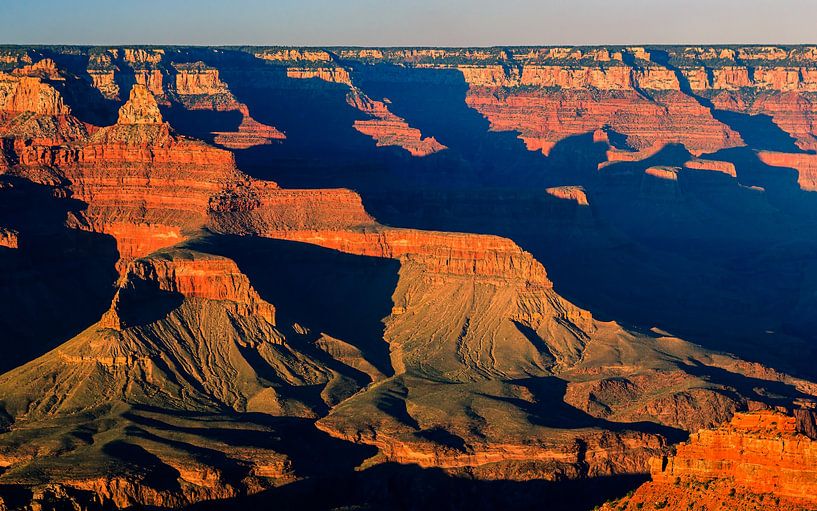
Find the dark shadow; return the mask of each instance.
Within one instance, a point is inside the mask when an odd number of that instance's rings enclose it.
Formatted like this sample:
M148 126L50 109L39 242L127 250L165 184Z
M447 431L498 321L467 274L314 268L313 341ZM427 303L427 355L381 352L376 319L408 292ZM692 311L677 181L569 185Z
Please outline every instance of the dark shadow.
M817 232L809 222L817 218L817 203L798 187L796 171L762 165L755 149L794 150L790 138L760 115L728 120L754 147L727 150L703 157L734 162L737 168L737 180L716 172L680 170L675 184L642 174L651 165L681 166L692 157L683 145L671 144L641 162L605 164L607 144L594 141L592 132L566 137L554 146L547 157L526 148L515 132L493 132L488 119L467 104L469 87L459 71L340 60L325 65L342 65L358 89L374 100L388 100L389 109L427 136L433 136L449 149L417 159L396 148L375 147L373 140L353 129L354 122L366 116L346 103L347 86L314 79L289 78L285 64L273 64L239 49L195 49L170 56L181 61L202 61L216 68L239 101L247 104L253 117L287 133L284 143L234 151L240 167L258 177L275 180L284 187L349 187L361 194L366 208L381 223L398 227L491 234L509 237L543 263L558 293L600 318L648 328L657 327L712 349L724 350L806 376L814 373L797 359L777 355L770 347L785 344L787 354L814 342L813 333L799 340L766 334L783 330L780 323L799 291L798 275L781 256L752 269L748 261L765 259L769 251L796 238L806 240ZM580 185L586 190L591 205L583 208L545 196L546 186ZM625 135L600 125L618 150L631 150ZM706 97L695 97L696 101L720 114ZM201 131L214 131L216 118L204 122ZM692 92L688 82L681 80L685 93ZM764 193L747 187L762 186Z
M125 464L137 467L143 478L143 484L158 490L176 490L181 489L178 482L179 472L170 466L162 462L160 458L137 445L120 440L116 440L105 444L102 448L103 453L118 459Z
M377 400L375 402L377 408L384 413L406 426L415 430L421 430L419 423L409 414L406 401L408 395L408 389L402 380L395 379L387 382L378 388Z
M374 140L353 129L354 121L369 118L346 103L347 86L341 83L333 83L316 78L304 79L288 77L286 66L273 65L246 52L232 49L224 49L219 51L200 51L174 57L180 62L201 61L219 69L220 76L240 103L246 104L252 117L261 123L273 126L285 133L286 143L256 146L246 149L233 150L239 168L258 178L274 180L287 187L335 187L343 176L374 176L380 166ZM200 131L221 131L214 125L202 125ZM217 121L215 116L204 121Z
M200 446L174 438L167 437L156 434L137 426L126 426L125 435L129 438L145 440L169 447L187 454L196 462L205 465L218 468L224 475L222 480L234 484L238 483L249 474L250 468L249 464L239 462L230 458L224 453L218 450ZM141 463L140 457L129 459L124 457L127 461ZM110 443L104 449L109 450ZM172 474L165 474L166 478ZM157 487L149 483L152 488ZM124 451L122 455L128 455Z
M699 363L691 363L681 366L684 371L692 375L733 388L741 395L749 399L754 399L772 405L778 405L792 408L794 400L801 398L812 399L813 397L801 392L792 384L749 377L712 366L706 366Z
M590 415L583 411L568 404L563 400L567 390L567 382L557 377L541 377L515 380L508 382L528 389L533 398L533 402L513 398L499 397L483 394L483 397L509 403L522 410L528 414L528 419L532 424L549 428L567 429L590 428L598 428L604 430L621 432L632 431L661 435L672 443L684 440L689 436L685 431L651 422L623 423L612 422Z
M115 305L117 314L123 327L127 328L150 324L163 318L183 304L184 297L181 293L163 290L159 288L159 283L153 280L147 280L131 277L118 291L118 300Z
M462 452L467 452L468 450L464 439L450 432L442 427L435 427L426 430L422 430L415 433L416 436L422 439L430 441L443 446L447 448L456 450Z
M132 412L124 414L125 418L143 430L150 431L153 438L160 442L166 437L175 438L182 434L226 444L232 447L268 450L287 455L295 474L301 477L330 477L335 474L351 471L377 452L376 447L354 444L333 438L316 428L312 420L287 417L274 417L266 414L248 413L222 415L200 414L193 412L169 412L163 409L137 404ZM184 450L190 450L190 446L179 446ZM240 474L243 467L236 467Z
M201 504L190 507L191 510L274 509L312 511L336 509L393 510L417 511L424 510L456 511L466 509L475 511L503 509L509 511L543 509L558 511L588 511L610 499L620 496L644 482L648 477L640 475L605 477L576 480L489 481L474 479L465 475L452 475L440 469L426 469L413 465L402 465L390 463L378 465L360 472L346 472L329 479L309 479L296 482L252 496L238 499Z
M65 227L69 215L79 213L85 206L77 200L59 198L55 189L10 176L0 176L0 226L19 232L18 249L0 249L0 310L0 373L12 369L58 346L98 320L109 307L115 291L114 285L118 276L114 266L118 258L116 243L111 237Z
M680 171L677 184L642 175L648 167L658 165L680 167L692 157L682 145L670 144L644 161L598 166L606 161L607 144L594 142L592 132L568 137L555 144L547 157L527 149L515 132L494 132L486 118L467 104L468 85L458 71L340 61L360 90L376 101L388 98L389 109L427 136L433 136L449 149L423 158L409 158L392 148L377 148L351 126L362 114L346 104L346 85L286 77L286 69L238 51L194 57L220 69L223 78L240 101L248 104L255 119L285 131L288 139L277 147L250 148L238 161L257 176L275 180L286 187L346 186L360 192L367 210L382 223L399 227L494 234L510 237L544 264L559 293L599 317L648 328L656 326L710 348L728 350L751 360L773 361L781 369L809 375L797 361L768 356L767 342L778 343L782 339L767 337L766 330L780 330L776 322L798 284L784 263L775 280L775 267L764 269L761 279L754 278L738 261L742 258L761 257L764 251L786 239L783 233L804 232L800 217L814 217L814 205L798 187L796 172L760 165L753 148L727 150L707 157L735 162L738 169L738 180L719 175L711 179L702 172ZM583 210L544 196L546 186L582 185L592 204ZM764 119L748 116L737 127L751 141L756 131L765 141L759 148L793 149L764 127ZM612 146L629 149L625 136L606 128ZM768 201L786 213L771 211L749 184L764 187Z
M180 134L199 139L212 144L218 132L235 132L242 121L243 116L239 111L191 110L186 108L180 104L174 102L169 105L160 107L164 119Z
M98 126L106 126L114 124L117 120L118 110L122 102L109 99L103 96L101 92L93 86L93 81L88 71L89 55L85 53L62 53L46 48L40 50L44 57L51 58L56 63L59 70L63 72L64 81L50 81L60 92L66 104L70 107L72 115L85 122ZM124 94L128 93L130 88L124 90Z
M556 360L545 341L538 335L534 329L518 321L513 320L513 323L520 333L530 342L533 347L537 349L542 356L546 359L549 365L553 364Z
M304 327L314 336L322 332L357 347L368 361L386 375L392 375L388 346L383 339L383 319L390 315L393 304L391 296L396 286L399 264L396 260L352 255L303 243L248 237L214 236L190 246L195 249L228 257L234 260L261 296L276 306L276 323L288 336L292 335L296 348L304 346L296 340L302 336L293 330L293 325Z

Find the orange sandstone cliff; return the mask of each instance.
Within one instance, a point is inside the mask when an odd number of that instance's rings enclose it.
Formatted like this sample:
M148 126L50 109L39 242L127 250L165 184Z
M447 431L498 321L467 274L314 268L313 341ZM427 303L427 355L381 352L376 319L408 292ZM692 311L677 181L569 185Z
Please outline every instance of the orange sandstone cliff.
M674 509L747 509L804 510L814 508L816 479L814 441L797 431L795 417L774 411L737 413L731 421L716 429L706 429L692 435L689 440L677 446L674 455L652 459L651 464L652 481L639 488L633 495L602 509L641 509L647 507Z

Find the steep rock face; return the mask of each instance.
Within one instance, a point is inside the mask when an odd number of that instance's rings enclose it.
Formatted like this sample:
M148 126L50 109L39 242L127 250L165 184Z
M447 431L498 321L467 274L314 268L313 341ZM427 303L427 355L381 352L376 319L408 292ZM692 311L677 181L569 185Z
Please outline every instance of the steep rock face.
M275 141L281 141L286 139L286 135L273 126L266 125L257 121L251 117L249 110L246 105L240 104L238 109L242 116L242 120L236 132L215 132L214 142L219 145L226 148L239 150L246 149L260 145L265 145L273 143Z
M696 155L745 144L738 126L716 114L712 108L770 116L774 122L793 136L801 149L814 149L813 97L816 77L809 48L775 49L762 55L753 48L724 49L676 48L653 50L637 47L612 49L563 48L496 50L443 49L427 50L343 50L338 53L344 59L372 64L385 63L431 70L458 70L468 86L467 103L486 116L496 131L517 131L530 150L542 150L547 154L554 145L568 136L587 132L608 125L631 138L633 148L644 149L660 144L679 143ZM346 69L319 52L307 58L299 52L267 51L257 55L289 68L290 77L317 78L349 85L355 80Z
M510 240L494 236L412 230L377 227L372 229L355 231L337 230L293 230L258 233L265 236L309 243L353 254L386 258L407 259L420 264L433 273L503 279L520 279L549 288L553 285L548 279L544 268L530 255Z
M154 96L146 87L140 84L136 84L131 90L130 96L128 100L120 109L117 124L128 125L153 124L161 124L163 120Z
M236 305L235 314L247 316L257 316L275 325L275 310L273 306L263 301L250 284L246 276L240 273L234 262L224 258L166 258L155 257L150 259L136 260L130 265L124 278L127 284L121 288L110 311L102 322L120 330L123 325L117 313L123 290L126 294L134 286L133 282L152 282L160 292L176 293L189 298L198 298L228 302Z
M546 155L557 142L572 135L584 134L607 125L626 135L628 144L635 149L646 149L656 144L682 143L693 153L712 152L722 148L740 145L741 140L739 135L713 118L708 110L687 96L677 91L657 91L647 98L630 88L611 89L598 93L591 93L581 88L559 88L553 91L539 89L511 88L498 90L481 87L470 87L467 98L468 104L488 118L494 131L518 131L530 150L542 150Z
M163 120L156 101L146 88L138 84L133 87L129 101L120 108L118 124L100 129L87 141L77 145L52 147L28 146L15 155L22 165L21 172L37 179L35 171L40 166L58 167L60 176L69 182L72 195L90 205L79 224L115 236L119 243L120 255L126 260L181 241L183 230L196 228L205 224L211 197L223 190L241 184L245 179L236 170L230 153L216 149L201 142L178 137Z
M4 227L0 227L0 246L12 249L18 248L19 239L19 233L13 229L6 228Z
M64 79L59 73L52 59L43 59L34 64L15 69L9 74L0 72L0 136L11 140L10 154L31 151L31 144L51 146L84 139L87 135L89 127L73 117L61 94L56 87Z
M764 163L774 167L782 167L781 173L785 168L797 170L797 182L801 189L809 191L817 191L817 155L808 153L787 153L768 151L762 151L758 153L759 159Z
M657 346L653 340L626 333L616 324L602 324L554 293L546 272L532 257L509 240L491 236L396 229L378 226L368 218L354 194L342 192L354 200L331 199L333 191L321 191L331 202L349 204L325 217L314 193L305 203L298 195L306 191L259 189L259 206L247 211L233 211L227 199L215 226L222 232L250 232L261 236L313 244L351 254L398 259L402 265L384 335L396 375L352 397L318 422L321 429L339 438L375 445L388 460L443 466L451 470L473 469L489 477L503 477L509 459L532 464L530 477L550 477L553 473L582 474L574 446L591 445L597 459L589 470L595 474L642 470L647 456L661 447L654 436L634 431L611 437L599 437L592 417L608 417L629 422L659 418L662 424L691 429L724 421L746 403L731 391L684 372L682 364L696 349L678 339L668 339ZM587 428L583 433L539 432L525 429L497 431L485 426L497 412L511 418L522 411L515 406L489 411L491 399L507 399L540 407L547 398L513 381L535 375L542 378L554 373L569 380L564 400L589 415L565 415ZM634 368L655 368L624 383L626 397L619 401L617 392L594 391L618 385L603 380L605 374L631 375ZM535 445L524 439L539 435L559 439L555 444ZM550 190L576 201L583 197L576 188ZM731 360L702 360L698 363L733 369ZM336 223L335 229L316 229L312 218ZM643 445L620 456L615 445ZM676 178L677 168L655 170ZM449 403L442 415L435 408L439 402ZM454 382L459 389L455 392L445 388ZM581 387L592 389L582 399ZM445 441L440 431L454 434ZM614 457L624 464L613 468ZM492 396L484 401L477 396Z
M734 164L730 162L707 159L694 159L684 163L684 168L687 169L699 171L709 171L720 172L734 178L737 178L737 172Z
M798 112L808 110L807 95L784 74L753 77L738 62L712 74L711 64L678 71L655 50L640 48L582 49L413 49L263 50L257 63L240 50L178 49L104 49L88 66L92 81L104 96L118 101L131 92L114 125L100 128L79 122L61 100L78 82L56 83L68 74L47 58L8 74L9 83L34 78L59 94L53 100L24 100L32 111L4 113L1 167L16 179L34 181L79 204L65 220L68 226L116 237L121 275L116 296L106 316L63 346L0 379L0 422L12 430L2 440L0 485L62 480L31 499L75 498L74 492L120 506L183 506L202 499L225 498L296 478L282 449L268 448L275 431L243 436L242 424L259 418L297 424L284 440L305 434L314 419L329 436L380 450L370 464L392 460L481 479L557 479L644 473L649 457L661 454L674 434L722 423L739 410L798 399L806 404L817 391L807 383L714 353L644 324L628 327L597 319L558 294L571 280L564 266L585 264L582 258L550 265L556 288L539 260L585 233L574 217L636 230L614 214L634 201L650 206L637 214L661 230L694 202L712 220L722 219L723 194L713 203L683 187L706 172L744 177L744 167L730 160L734 153L708 154L745 143L740 124L723 117L717 93L745 103L743 80L760 80L770 99L779 87L804 104L780 113L791 118L802 148L813 130ZM361 59L386 81L407 76L391 68L422 68L431 84L456 93L445 100L478 121L468 104L489 118L474 128L517 131L531 149L548 151L575 133L599 150L599 173L586 179L551 175L548 158L508 150L508 162L489 160L463 191L474 218L461 219L455 194L429 217L401 188L428 180L440 186L495 147L473 146L485 154L469 154L454 134L432 129L436 112L415 111L411 96L370 93L357 65L344 59ZM346 150L353 165L379 155L378 165L330 175L330 186L361 185L361 195L346 189L284 189L238 172L232 154L178 134L167 122L201 118L202 137L237 152L257 145L270 164L259 175L276 176L280 166L296 166L302 186L320 186L335 169L313 168L311 162L334 163L325 143ZM648 256L640 237L628 232L589 249L614 258L624 252L636 266L686 269L691 263L669 250ZM381 226L362 206L378 212L411 212L403 225L452 221L436 228L501 233L506 237ZM284 105L290 98L249 92L236 76L272 80L319 102ZM746 153L772 166L810 168L809 154L751 150ZM530 182L508 171L500 192L479 182L517 162L534 164ZM0 228L0 256L15 253L29 241L24 232ZM351 332L328 321L367 310L365 335L341 335ZM701 266L735 262L698 243ZM734 180L708 175L721 192L744 193ZM667 144L680 143L701 158L678 157L667 158ZM555 242L545 233L562 222L572 228ZM623 275L614 300L638 287ZM383 268L387 270L343 274L340 265ZM809 285L802 285L802 316L810 311ZM248 68L244 75L221 65L232 58ZM500 211L489 209L481 200L500 195ZM239 414L239 421L214 424L218 414ZM765 262L751 247L737 259ZM477 142L502 142L506 137L486 132ZM122 438L159 458L160 464L136 448L117 445ZM309 280L318 281L316 297L304 297ZM376 286L377 301L354 301ZM325 139L303 128L326 124ZM121 459L138 459L144 465L122 469ZM401 147L415 159L373 146ZM293 140L273 127L281 117ZM802 189L809 187L809 172L800 171ZM157 480L172 482L175 488L157 488Z
M269 50L254 54L261 59L272 61L294 61L323 62L331 62L331 56L327 51L318 49L308 49L283 48L279 49Z
M154 96L160 97L164 97L165 91L165 75L163 71L159 66L165 55L165 50L160 49L126 48L121 51L121 58L124 63L131 68L133 75L136 84L145 86Z
M401 147L407 151L413 156L426 156L442 150L446 148L432 137L423 137L420 131L415 128L410 127L406 121L390 112L385 103L378 101L373 101L357 90L353 89L347 96L348 103L363 112L371 116L372 120L357 120L354 125L357 130L375 139L378 146L396 146Z
M124 48L98 48L90 50L86 72L90 76L93 86L107 99L124 101L132 84L143 85L156 97L165 102L168 87L172 85L172 81L166 79L170 72L161 66L166 53L164 49Z
M288 67L286 71L288 78L309 80L310 79L317 79L322 81L350 86L352 85L351 78L348 71L342 67L332 66L324 67Z
M186 65L178 64L174 65L177 72L175 79L175 92L180 95L199 96L231 96L229 90L224 82L220 78L218 69L207 66L201 62L196 62Z
M716 429L706 429L692 435L688 441L678 445L673 456L651 460L652 482L645 484L632 495L609 509L639 509L646 505L682 509L689 505L702 506L706 509L753 509L805 510L814 508L817 473L814 468L816 452L812 440L796 431L796 418L778 412L763 411L750 413L737 413L731 421Z
M258 492L296 477L288 447L280 445L275 427L287 427L287 420L271 423L271 416L290 419L293 430L285 433L311 436L318 456L326 456L327 439L316 436L308 421L357 390L368 380L344 361L366 370L365 360L353 348L336 339L318 338L291 330L292 344L278 328L274 306L262 299L234 262L226 258L184 249L173 249L131 262L123 277L110 311L100 321L54 351L0 377L2 422L7 431L0 446L1 485L20 485L19 491L34 491L19 504L70 502L85 508L160 506L174 508L202 501ZM90 432L92 441L61 442L80 430ZM38 488L37 481L45 481L51 486Z
M354 128L358 131L373 138L378 147L389 146L401 147L413 156L422 157L447 149L433 137L424 136L420 130L409 125L406 120L396 115L389 110L388 99L384 98L382 102L370 98L354 84L351 74L345 67L336 66L302 68L294 67L287 67L287 77L298 79L318 79L326 82L343 85L349 88L346 98L347 104L365 114L368 118L354 121Z
M115 62L118 56L118 50L98 50L90 53L88 63L86 70L91 79L93 87L97 89L106 99L115 100L120 98L120 87L117 81L116 73L120 71Z
M41 78L34 76L0 76L0 111L11 113L31 112L36 114L56 116L69 114L70 110L65 104L61 96L54 87L44 82Z
M126 272L111 309L98 323L55 351L3 377L3 407L7 414L20 420L36 420L48 416L89 409L107 401L118 399L192 409L208 409L221 403L241 409L248 407L278 406L274 391L260 385L249 363L242 358L241 347L246 346L272 356L284 338L274 330L274 308L259 297L232 261L189 252L133 261ZM234 379L218 373L230 367L241 377ZM197 322L204 322L208 329L189 328ZM55 375L59 376L53 385L41 386ZM70 400L59 397L72 387ZM21 387L19 383L27 379L33 387ZM39 395L32 403L26 396ZM45 391L31 392L37 385ZM185 338L184 343L177 343L174 339Z
M536 420L532 426L514 419L502 421L498 417L521 417L527 406L544 406L543 401L560 398L540 395L536 389L526 387L524 377L549 375L551 369L575 363L589 339L599 333L591 317L555 294L542 266L509 240L487 236L385 229L371 232L319 231L270 233L266 235L331 247L344 252L400 259L401 267L391 316L386 319L385 338L396 375L352 397L318 422L320 428L333 436L377 446L382 456L391 461L441 467L454 471L469 468L489 478L509 476L513 462L525 463L525 477L577 476L583 474L636 473L643 469L646 457L663 446L658 436L635 431L606 434L594 428L592 421L567 410L556 412L577 423L578 431L545 428ZM615 327L605 327L605 336L615 331Z
M245 235L249 234L275 238L286 238L291 235L295 238L315 236L320 241L320 231L325 229L338 236L338 231L353 231L366 227L376 227L376 221L365 211L360 195L352 191L343 189L300 190L279 188L274 183L255 181L251 186L225 190L210 199L210 228L218 232ZM318 242L321 246L335 247Z
M590 316L555 294L543 267L511 241L498 237L370 227L364 230L283 230L260 233L265 236L313 244L353 254L398 259L401 264L397 286L392 297L394 305L383 334L396 375L351 398L318 422L321 429L336 437L375 445L388 460L457 470L468 467L483 471L486 477L501 477L514 461L528 463L532 474L550 478L557 472L573 478L587 470L592 474L641 471L648 456L663 445L658 436L633 431L608 435L592 427L588 419L582 432L530 430L521 423L500 430L489 426L495 414L524 415L524 404L492 407L492 399L520 400L533 406L541 397L523 384L512 384L513 379L549 375L549 368L572 364L580 355L584 345L597 330ZM434 409L443 401L451 406L447 416ZM537 442L528 439L540 434L552 440ZM451 394L443 383L456 384L457 390ZM444 431L453 435L449 441L435 433ZM463 409L484 419L468 418ZM407 419L400 410L406 406ZM581 460L588 459L589 469Z
M736 485L750 488L759 493L769 493L781 496L813 500L817 486L817 450L810 439L797 433L795 418L781 413L756 412L736 414L732 421L722 428L714 430L702 430L691 437L689 441L678 446L675 455L653 464L653 480L657 483L670 483L677 477L702 480L724 478L732 479Z
M252 117L248 106L238 101L225 82L221 79L219 70L200 61L189 63L172 63L172 71L176 81L169 87L169 95L186 109L193 111L207 110L215 112L238 112L241 116L241 122L235 131L216 131L211 133L214 142L224 148L239 150L272 143L286 139L284 134L276 128L259 122Z

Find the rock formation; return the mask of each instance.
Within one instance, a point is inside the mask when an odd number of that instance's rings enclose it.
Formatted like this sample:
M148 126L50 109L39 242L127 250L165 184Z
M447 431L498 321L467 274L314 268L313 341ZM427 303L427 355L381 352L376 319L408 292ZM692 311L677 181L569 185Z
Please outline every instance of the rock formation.
M609 509L642 509L645 505L659 508L682 509L750 509L806 510L815 507L815 488L817 477L814 467L815 446L813 440L798 432L794 417L773 410L749 413L737 413L729 423L717 429L704 429L691 436L689 441L679 444L674 455L651 460L652 481L639 488L632 496L610 505Z
M426 156L445 149L445 147L432 137L423 137L420 131L409 126L406 121L396 116L389 111L385 103L371 100L359 91L354 89L347 95L349 104L371 116L372 120L361 120L354 122L355 129L375 139L378 146L396 146L401 147L407 151L413 156Z

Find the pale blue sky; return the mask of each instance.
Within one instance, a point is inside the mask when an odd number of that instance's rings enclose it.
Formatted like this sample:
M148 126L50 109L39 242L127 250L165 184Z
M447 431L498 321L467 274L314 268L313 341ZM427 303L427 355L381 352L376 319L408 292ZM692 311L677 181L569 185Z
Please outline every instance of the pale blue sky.
M573 44L768 43L791 44L817 42L817 0L378 0L138 0L0 0L0 43L35 44L256 44L260 45L467 46Z

